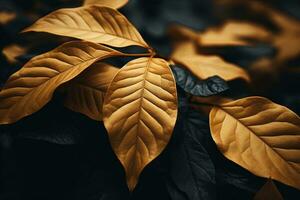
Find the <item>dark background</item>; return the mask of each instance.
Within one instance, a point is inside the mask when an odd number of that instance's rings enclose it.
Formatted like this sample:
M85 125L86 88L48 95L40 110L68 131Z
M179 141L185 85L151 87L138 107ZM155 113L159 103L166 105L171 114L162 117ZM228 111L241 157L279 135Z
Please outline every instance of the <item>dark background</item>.
M102 123L96 122L80 114L72 112L62 106L62 94L56 94L52 101L38 112L12 125L0 127L0 200L37 199L41 200L76 199L84 200L169 199L180 190L172 182L170 172L174 169L173 158L177 151L184 131L183 124L187 114L191 112L185 103L184 94L180 99L180 115L171 142L163 153L145 169L140 178L139 184L133 193L129 193L125 181L125 176L122 168L111 148ZM167 57L171 51L171 41L166 33L167 27L172 24L181 24L197 30L203 30L210 26L219 24L227 17L239 18L247 14L237 9L226 13L225 9L217 7L212 0L132 0L121 10L138 29L147 42L156 49L159 54ZM13 43L30 48L27 53L19 57L16 63L9 64L2 53L0 60L0 86L4 84L9 75L19 69L29 59L34 56L47 51L68 40L60 37L40 33L18 34L22 29L28 26L40 17L56 9L67 7L75 7L81 5L81 1L71 0L0 0L0 11L10 11L16 13L16 18L7 24L0 26L0 49ZM206 116L195 114L201 121L201 129L204 135L202 141L209 157L212 161L216 181L209 186L210 199L252 199L256 192L266 180L256 177L223 157L217 150L210 136ZM267 87L263 90L250 89L235 82L230 82L231 89L228 94L238 97L253 95L259 95L267 97L276 102L286 106L300 115L299 74L284 73L280 75L271 87ZM274 48L266 44L259 44L253 47L239 47L222 49L221 55L226 59L247 68L251 62L260 57L267 56L272 56L277 52ZM269 5L277 8L296 18L300 18L300 6L297 0L274 1L264 1ZM300 199L299 191L279 183L276 183L285 199ZM182 195L179 199L191 199L182 191ZM299 59L294 59L293 64L299 65ZM266 24L262 17L260 21Z

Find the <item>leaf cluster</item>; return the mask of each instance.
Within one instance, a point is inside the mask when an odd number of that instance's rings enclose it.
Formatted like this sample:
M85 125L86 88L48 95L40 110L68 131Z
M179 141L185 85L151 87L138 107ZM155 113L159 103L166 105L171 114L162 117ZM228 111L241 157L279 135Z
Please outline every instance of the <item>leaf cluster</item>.
M248 87L254 87L258 84L256 76L257 70L268 69L274 64L276 74L286 69L285 64L299 54L299 47L292 42L299 32L299 22L291 19L275 10L256 2L246 3L253 11L266 13L281 30L278 34L259 24L239 21L228 21L221 25L199 32L183 26L176 25L169 28L173 49L169 57L158 55L153 47L146 42L135 27L118 9L127 4L127 0L86 0L81 7L59 9L39 19L31 26L21 32L43 32L59 36L67 37L69 41L62 44L50 51L31 58L21 69L11 75L0 91L0 124L6 125L24 120L44 107L58 92L62 97L66 108L85 115L91 119L103 123L112 149L125 171L127 185L130 191L134 190L138 183L141 173L161 156L167 155L169 165L166 173L166 186L171 199L214 199L215 185L221 181L256 192L258 187L250 188L248 182L232 171L220 172L210 152L215 150L215 145L225 157L258 177L268 178L267 184L257 194L255 199L264 199L267 190L275 191L276 198L283 199L271 180L275 180L300 190L300 119L298 115L286 107L260 96L239 96L230 94L232 81L236 81ZM264 58L256 61L247 69L224 59L216 51L225 47L233 47L256 46L259 42L268 43L278 50L274 58ZM81 140L79 135L70 131L72 136L58 141L56 136L30 134L26 137L44 140L60 144L71 144ZM17 56L22 54L27 50L14 45L3 50L9 62L15 62ZM119 67L114 64L116 59L122 60L125 64ZM220 4L236 5L241 3L228 1ZM8 21L14 16L8 15L4 21ZM127 49L133 47L134 52Z

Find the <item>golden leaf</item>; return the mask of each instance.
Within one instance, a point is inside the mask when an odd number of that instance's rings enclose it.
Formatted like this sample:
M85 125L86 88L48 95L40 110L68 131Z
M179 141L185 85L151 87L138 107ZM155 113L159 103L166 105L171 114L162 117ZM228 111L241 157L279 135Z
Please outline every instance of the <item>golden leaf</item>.
M286 107L276 104L265 98L259 97L249 97L227 103L214 107L210 113L210 127L212 136L220 151L229 159L250 171L255 175L274 179L296 188L300 189L300 118L294 113Z
M0 11L0 24L3 25L4 25L10 22L16 18L16 13L7 11Z
M199 44L203 46L217 46L238 45L236 46L243 45L251 45L249 39L253 40L264 41L268 41L272 35L272 33L266 30L264 27L254 23L237 21L228 21L219 27L214 27L210 28L199 35Z
M254 200L283 200L283 198L281 194L272 180L273 179L268 179L268 180L259 191L258 191L253 199Z
M191 41L178 41L178 42L174 44L174 48L171 57L173 59L180 59L180 57L185 56L183 57L192 56L198 55L197 48L197 46Z
M300 41L299 37L300 31L300 21L284 14L279 11L274 10L272 9L268 9L270 17L279 28L280 30L278 34L274 36L274 40L273 44L278 50L278 52L276 56L276 61L281 63L289 60L294 58L298 56L300 56L300 45L299 47Z
M79 112L86 115L92 119L100 121L102 120L102 109L104 97L107 88L109 84L119 69L106 63L95 63L75 79L69 82L68 86L65 88L67 93L65 101L65 106L74 111Z
M197 33L193 30L187 27L180 25L172 25L168 27L168 35L170 35L173 39L178 41L183 40L195 40L199 37Z
M75 41L73 42L66 43L51 51L35 57L25 64L23 68L22 68L11 76L0 93L0 124L5 124L12 123L39 110L42 107L50 100L56 88L62 84L72 79L81 73L85 69L98 60L113 56L120 55L121 53L107 47L88 42Z
M97 4L103 6L110 7L116 9L118 9L122 7L128 3L128 0L85 0L84 3L84 5L93 5Z
M23 47L16 44L12 44L10 45L9 45L3 48L2 52L3 54L6 58L9 63L15 63L17 62L17 58L22 55L26 53L27 49Z
M103 118L104 124L108 132L111 144L115 152L125 169L127 178L127 183L130 190L133 190L137 183L140 174L144 167L162 152L171 137L177 116L177 97L175 80L167 62L161 58L144 57L133 60L128 63L117 73L107 91L104 102L103 111Z
M213 56L197 54L195 48L194 44L190 42L184 42L177 46L171 57L171 59L187 68L191 72L200 79L206 79L212 76L218 75L222 78L227 81L235 79L243 79L249 82L250 78L247 72L241 68L233 64L229 63L225 61L221 58L217 56Z
M277 63L283 64L283 63L300 55L300 49L299 45L298 45L300 41L299 37L300 31L300 21L277 9L273 8L268 4L263 1L248 1L226 0L219 0L215 3L220 3L224 5L228 5L236 7L239 6L246 7L252 13L257 14L261 14L266 15L266 17L280 30L270 36L270 41L273 46L278 50L274 60Z
M31 26L24 30L23 32L33 31L42 32L46 32L58 35L72 37L92 42L105 44L116 47L122 47L136 45L148 48L148 46L134 26L119 12L111 8L95 6L87 6L89 7L84 7L64 9L57 10L40 19Z

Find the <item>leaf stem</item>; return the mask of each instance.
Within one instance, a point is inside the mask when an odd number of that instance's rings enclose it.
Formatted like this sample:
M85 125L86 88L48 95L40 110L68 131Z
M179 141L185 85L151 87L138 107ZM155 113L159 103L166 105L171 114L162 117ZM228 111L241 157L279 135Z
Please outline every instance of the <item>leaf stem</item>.
M153 55L153 53L148 53L134 54L126 53L122 53L122 56L133 57L145 57L143 56L149 57Z

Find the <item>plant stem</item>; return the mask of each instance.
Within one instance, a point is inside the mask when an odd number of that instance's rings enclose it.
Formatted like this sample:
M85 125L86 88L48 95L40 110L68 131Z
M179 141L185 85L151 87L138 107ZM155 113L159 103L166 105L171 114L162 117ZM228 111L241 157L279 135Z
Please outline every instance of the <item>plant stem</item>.
M134 54L122 53L123 56L134 57L143 57L144 56L148 57L153 55L153 53L148 53Z

